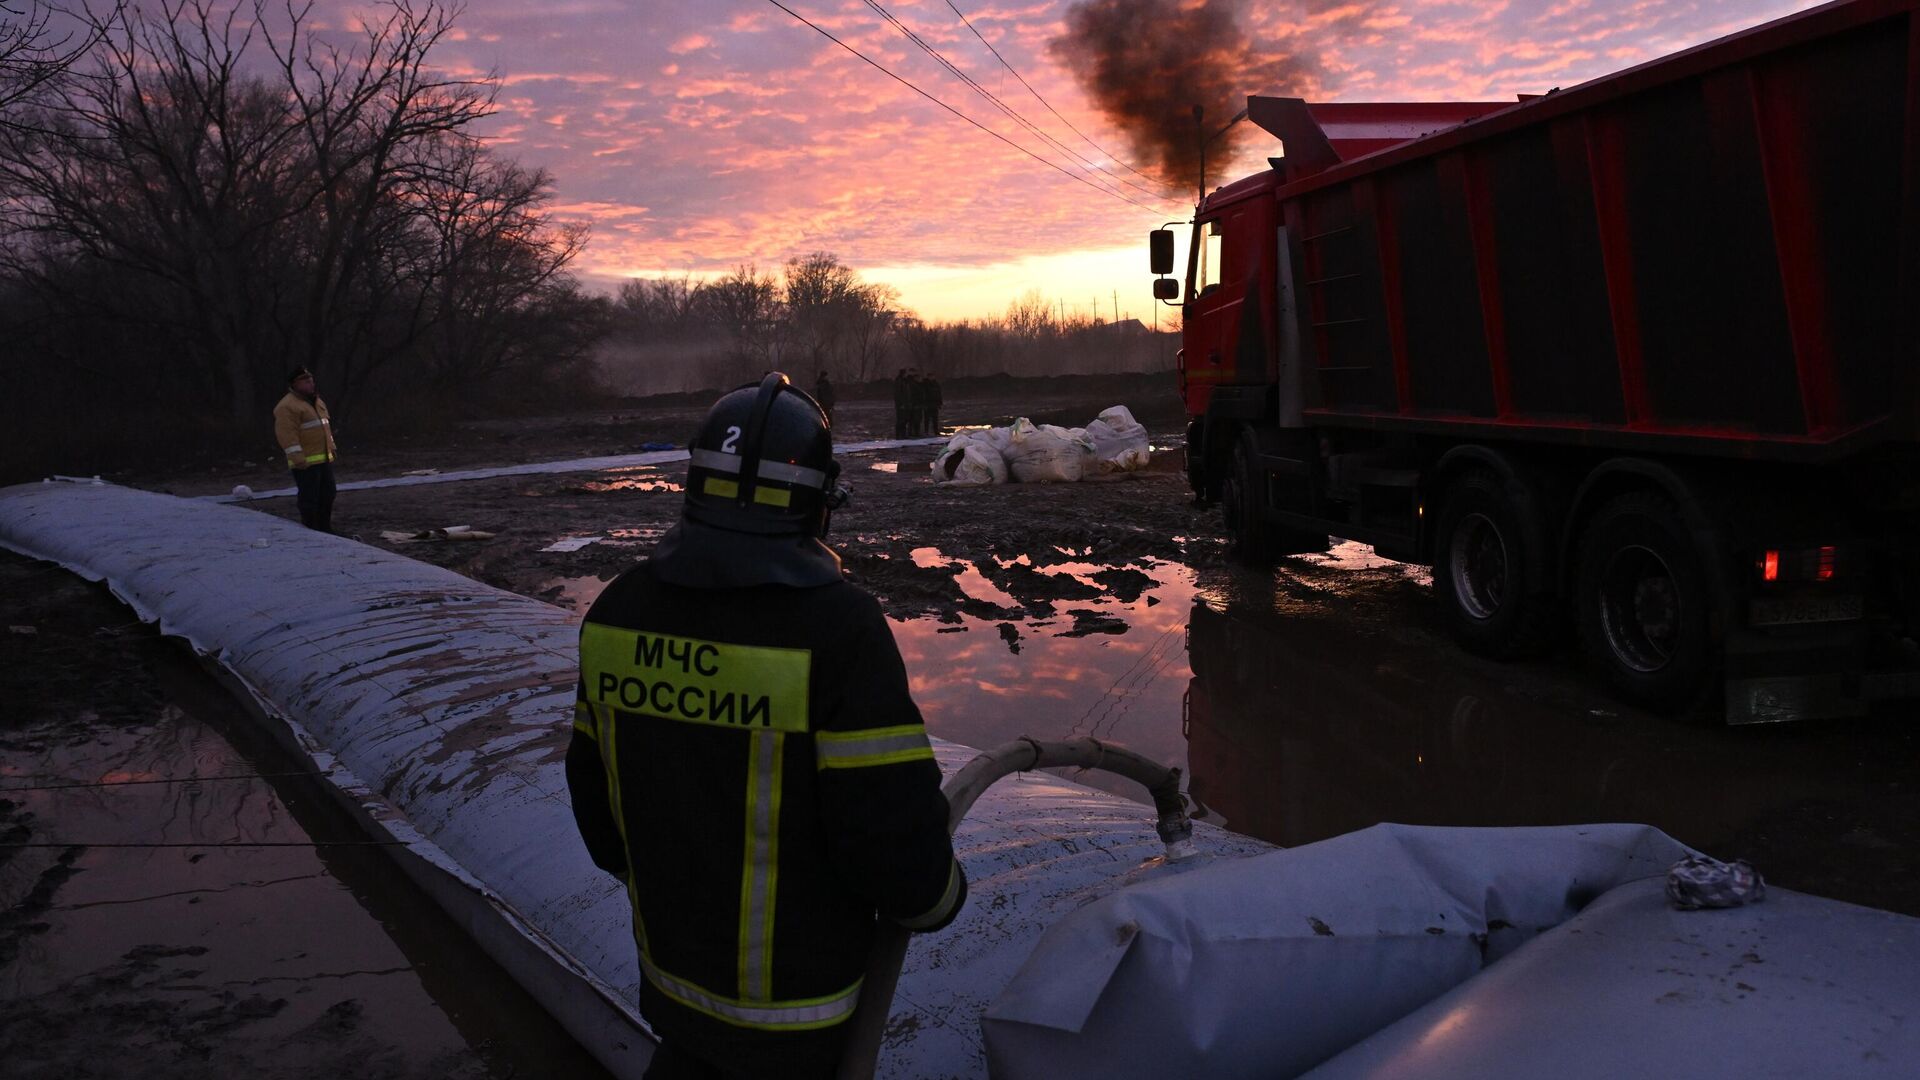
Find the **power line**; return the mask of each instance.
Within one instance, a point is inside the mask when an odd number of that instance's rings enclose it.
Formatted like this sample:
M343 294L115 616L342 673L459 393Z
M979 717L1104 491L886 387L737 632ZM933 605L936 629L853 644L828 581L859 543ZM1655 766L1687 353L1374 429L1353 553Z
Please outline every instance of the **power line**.
M1166 186L1163 181L1159 181L1135 168L1119 156L1106 149L1082 132L1058 111L1033 87L1020 74L974 26L964 12L955 6L952 0L945 0L948 6L961 20L966 27L993 55L1006 70L1010 73L1053 115L1072 132L1104 156L1144 179Z
M1025 155L1058 172L1097 191L1150 212L1159 212L1155 208L1139 202L1121 193L1102 186L1043 157L965 114L880 64L838 38L828 31L778 0L766 0L772 4L877 70L955 116Z
M1027 119L951 61L876 0L863 0L867 5L944 68L1012 120L1070 159L1079 161L1083 168L1095 169L1108 178L1130 187L1150 197L1172 202L1172 198L1162 192L1151 190L1110 172L1103 167L1079 154Z

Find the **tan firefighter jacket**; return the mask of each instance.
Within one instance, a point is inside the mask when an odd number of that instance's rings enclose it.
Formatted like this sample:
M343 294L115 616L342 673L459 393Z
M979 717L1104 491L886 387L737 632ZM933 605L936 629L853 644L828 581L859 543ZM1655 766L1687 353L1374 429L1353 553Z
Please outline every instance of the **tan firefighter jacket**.
M296 393L289 391L274 408L274 415L276 439L286 456L288 464L292 469L301 469L310 465L331 462L338 456L331 432L329 413L323 400L316 396L311 403Z

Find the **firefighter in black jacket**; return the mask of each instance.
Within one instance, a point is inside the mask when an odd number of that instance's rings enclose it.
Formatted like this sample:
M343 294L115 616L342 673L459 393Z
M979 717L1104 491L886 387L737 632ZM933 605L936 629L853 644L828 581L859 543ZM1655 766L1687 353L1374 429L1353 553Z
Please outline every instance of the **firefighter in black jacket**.
M821 541L839 490L826 421L816 403L776 373L720 399L692 444L682 520L645 560L607 586L581 629L581 683L567 770L577 822L595 863L627 883L642 974L640 1011L662 1040L646 1077L828 1077L834 1072L879 917L921 931L945 927L963 904L967 887L948 838L940 777L894 641L877 602L841 577L838 557Z

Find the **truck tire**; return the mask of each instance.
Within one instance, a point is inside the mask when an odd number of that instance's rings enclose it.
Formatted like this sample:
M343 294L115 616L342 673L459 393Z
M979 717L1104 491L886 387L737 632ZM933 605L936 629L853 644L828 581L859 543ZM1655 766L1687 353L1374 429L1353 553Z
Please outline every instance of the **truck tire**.
M1545 652L1554 642L1559 606L1553 593L1535 588L1534 580L1551 580L1541 563L1550 557L1540 524L1534 520L1529 502L1487 469L1476 469L1462 476L1448 491L1437 523L1433 581L1453 636L1471 652L1494 659L1508 659Z
M1257 448L1253 431L1247 429L1240 432L1233 442L1228 471L1222 482L1220 500L1224 521L1231 537L1233 556L1241 562L1258 567L1270 567L1277 557L1270 527L1264 519L1258 500L1262 489L1257 464Z
M1206 430L1203 418L1195 417L1189 421L1184 451L1185 461L1185 473L1194 496L1194 506L1204 508L1210 506L1213 500L1209 494L1210 487L1217 488L1217 482L1208 476L1205 464L1206 444Z
M1235 437L1228 470L1221 487L1221 503L1224 518L1232 539L1232 553L1238 560L1255 567L1270 567L1282 555L1325 552L1330 546L1328 534L1313 533L1273 523L1261 512L1264 495L1264 481L1259 472L1259 444L1254 429L1245 428Z
M1627 702L1659 712L1681 712L1698 702L1705 693L1714 664L1711 601L1705 577L1706 564L1674 505L1663 496L1636 492L1613 499L1591 520L1579 547L1575 586L1579 609L1578 624L1584 653Z

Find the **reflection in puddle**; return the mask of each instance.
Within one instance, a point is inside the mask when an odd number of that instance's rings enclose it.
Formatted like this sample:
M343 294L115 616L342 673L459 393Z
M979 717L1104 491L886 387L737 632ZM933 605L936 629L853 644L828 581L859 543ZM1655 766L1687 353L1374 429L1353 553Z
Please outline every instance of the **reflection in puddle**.
M1189 788L1214 822L1277 844L1299 845L1379 823L1502 826L1608 821L1647 822L1706 849L1806 800L1854 798L1853 742L1696 729L1633 712L1595 694L1573 671L1475 661L1437 635L1407 624L1420 618L1403 584L1413 572L1358 545L1339 545L1312 570L1272 580L1231 568L1198 572L1180 564L1064 562L1038 567L1028 556L989 560L986 573L931 546L911 550L916 567L951 570L968 598L1007 612L1006 618L982 617L977 603L945 617L892 621L915 699L934 735L983 750L1019 737L1109 739L1187 772ZM1083 773L1074 779L1138 800L1144 793L1107 774ZM581 611L605 583L590 578L567 587ZM1287 583L1317 577L1310 598L1281 603Z
M678 493L684 490L682 484L666 479L656 466L629 466L621 468L606 470L604 474L614 479L584 481L579 486L579 490L596 493L604 493L625 491Z
M612 579L590 575L581 577L572 577L557 579L538 595L540 599L571 611L578 617L583 617L592 604Z
M0 1028L7 1035L37 1033L25 1057L51 1067L6 1075L51 1075L69 1062L126 1060L107 1073L133 1072L136 1056L168 1075L226 1074L200 1067L209 1053L236 1072L277 1075L513 1076L567 1057L570 1075L602 1075L501 971L405 877L313 777L309 766L278 751L216 684L183 658L142 649L142 669L159 678L146 705L143 686L106 701L128 709L108 717L90 709L37 722L33 710L10 717L0 769L0 833L14 850L0 853L0 884L16 921L0 971Z
M985 620L962 614L956 624L924 619L893 622L895 636L906 662L915 700L934 735L970 746L991 747L1023 735L1052 739L1091 736L1120 742L1169 765L1183 765L1186 754L1180 731L1181 702L1189 679L1183 630L1196 590L1191 569L1160 562L1146 567L1147 586L1125 601L1102 589L1099 598L1062 601L1063 612L1074 619L1070 630L1062 620ZM968 595L1018 611L1020 604L967 564L957 579ZM1079 780L1138 798L1124 780L1088 773ZM1064 563L1041 571L1075 577L1116 568ZM934 567L949 562L934 549L915 550L917 564Z

